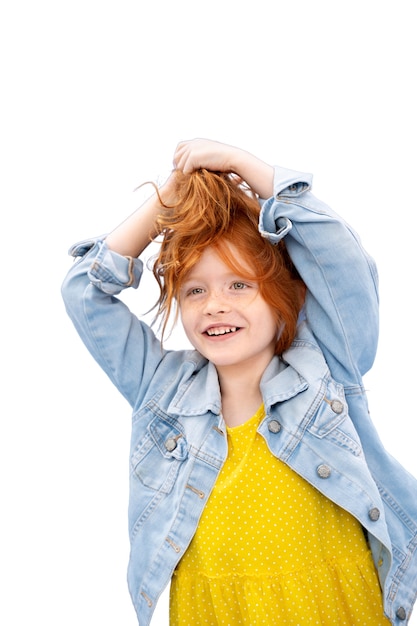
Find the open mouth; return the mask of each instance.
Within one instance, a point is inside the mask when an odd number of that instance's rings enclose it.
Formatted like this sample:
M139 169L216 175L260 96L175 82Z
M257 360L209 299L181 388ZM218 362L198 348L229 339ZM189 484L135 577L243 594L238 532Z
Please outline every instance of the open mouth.
M209 328L204 332L209 336L221 336L229 334L233 334L239 330L239 327L217 327L213 328Z

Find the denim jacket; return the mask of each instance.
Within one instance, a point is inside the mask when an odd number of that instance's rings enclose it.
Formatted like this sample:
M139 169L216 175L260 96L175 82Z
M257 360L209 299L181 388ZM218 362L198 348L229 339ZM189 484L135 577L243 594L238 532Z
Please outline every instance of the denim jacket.
M274 244L284 236L288 251L307 286L306 302L294 342L281 357L274 357L262 377L261 388L266 414L258 429L273 453L333 501L357 518L365 530L380 580L385 611L392 624L407 624L417 592L417 481L386 452L370 419L362 377L373 364L378 338L378 305L377 272L373 261L364 250L355 232L334 212L310 193L312 176L275 167L274 196L261 202L259 232ZM142 260L123 257L107 249L104 237L74 245L70 253L77 258L65 279L62 290L68 313L87 348L130 404L133 412L130 463L129 527L131 551L128 569L128 586L140 626L149 625L156 604L192 538L205 505L227 455L227 436L221 412L221 398L216 368L195 350L164 350L150 327L133 315L118 295L126 286L138 287L142 271Z

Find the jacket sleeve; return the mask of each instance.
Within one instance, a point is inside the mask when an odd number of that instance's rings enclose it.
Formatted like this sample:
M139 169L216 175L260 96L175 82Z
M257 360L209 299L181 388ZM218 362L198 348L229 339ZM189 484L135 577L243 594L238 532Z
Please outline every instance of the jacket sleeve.
M274 196L264 202L261 210L259 227L262 235L275 244L284 237L289 254L307 287L307 292L304 312L308 322L323 352L334 378L348 387L362 384L362 376L371 368L376 354L379 327L377 270L374 262L362 247L359 237L336 213L313 195L310 190L313 177L275 167Z
M140 387L145 388L164 355L160 342L149 327L138 319L117 296L124 289L130 286L137 288L141 278L143 266L141 260L124 257L109 250L103 238L96 240L84 241L72 247L70 254L76 258L62 285L62 294L68 314L81 338L92 355L126 399L133 407L138 397Z

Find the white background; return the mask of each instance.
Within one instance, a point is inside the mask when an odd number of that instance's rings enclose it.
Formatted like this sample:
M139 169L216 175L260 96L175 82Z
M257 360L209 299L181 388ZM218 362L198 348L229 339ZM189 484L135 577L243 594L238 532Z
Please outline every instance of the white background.
M314 173L314 192L353 224L379 265L381 289L381 340L375 367L366 379L373 417L388 449L413 473L417 475L415 377L415 248L416 44L413 2L377 0L322 0L250 1L124 0L18 1L3 3L0 16L1 87L1 246L2 274L0 472L1 505L0 522L0 623L9 626L37 623L47 626L136 625L125 580L128 551L127 528L127 492L130 409L85 351L66 316L60 295L60 284L71 262L66 251L73 241L108 231L136 207L142 197L131 190L145 180L167 176L176 142L201 135L244 147L267 161ZM155 615L155 624L167 625L166 593ZM128 299L139 315L149 307L135 292Z

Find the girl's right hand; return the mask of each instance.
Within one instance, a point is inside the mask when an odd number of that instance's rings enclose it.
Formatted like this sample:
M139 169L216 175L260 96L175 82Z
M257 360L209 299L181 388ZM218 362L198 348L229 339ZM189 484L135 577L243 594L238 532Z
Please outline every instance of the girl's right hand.
M273 194L273 188L274 168L245 150L219 142L206 139L195 139L179 143L174 154L174 166L186 174L202 168L213 171L232 172L237 175L244 181L262 198L267 198Z
M206 139L195 139L179 142L174 155L174 164L176 168L187 174L202 168L212 171L230 172L234 170L233 162L234 158L241 150L220 142Z

